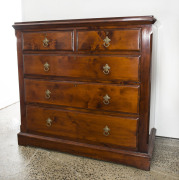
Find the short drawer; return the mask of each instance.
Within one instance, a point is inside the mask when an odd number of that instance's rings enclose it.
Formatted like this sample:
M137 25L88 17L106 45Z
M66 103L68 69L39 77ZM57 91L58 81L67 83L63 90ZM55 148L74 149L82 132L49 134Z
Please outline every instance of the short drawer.
M130 113L138 113L139 95L139 86L136 85L132 86L128 86L105 84L93 83L71 82L47 81L39 80L25 79L25 98L26 102L30 102L51 104L64 106L68 106L89 109L94 109L112 111L118 111Z
M73 40L73 31L48 31L46 32L24 32L23 35L23 50L54 50L69 51L73 51L73 45L74 47Z
M46 136L51 135L57 137L61 137L67 139L73 139L77 141L81 141L85 142L89 141L98 144L103 145L108 144L118 146L128 147L132 148L136 148L137 140L137 127L138 121L137 119L117 117L112 116L98 115L88 113L84 113L72 111L67 111L50 109L46 108L41 108L33 106L28 106L26 115L27 119L27 126L28 132L35 132L45 134Z
M95 79L108 80L116 80L135 81L139 81L139 57L112 57L100 56L102 57L94 56L86 56L84 57L68 56L36 55L24 55L24 73L27 74L42 75L46 75L66 77L70 77L90 79L95 80Z
M97 30L99 31L93 30L88 31L86 30L81 30L77 31L77 49L80 51L115 51L122 50L135 51L139 51L140 49L140 29L124 29L112 30L109 29L105 30Z

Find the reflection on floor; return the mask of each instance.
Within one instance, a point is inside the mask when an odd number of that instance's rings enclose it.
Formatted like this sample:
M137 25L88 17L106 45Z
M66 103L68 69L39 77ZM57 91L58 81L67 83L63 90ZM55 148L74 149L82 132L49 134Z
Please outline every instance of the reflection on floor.
M20 119L19 102L4 109L0 110L0 180L179 180L179 140L175 139L165 138L156 138L155 144L154 155L152 161L151 169L149 172L126 166L117 164L80 157L58 152L51 151L38 148L18 146L17 143L17 134L19 131Z

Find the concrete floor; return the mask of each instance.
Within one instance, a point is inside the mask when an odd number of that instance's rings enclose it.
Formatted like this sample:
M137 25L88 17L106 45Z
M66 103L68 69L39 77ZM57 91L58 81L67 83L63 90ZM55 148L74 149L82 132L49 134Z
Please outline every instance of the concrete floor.
M179 180L179 140L175 139L157 137L155 143L155 148L150 171L143 171L135 168L129 167L123 165L100 161L95 160L71 155L63 153L46 150L38 148L18 146L17 141L17 134L19 131L20 119L19 102L4 109L0 110L0 180Z

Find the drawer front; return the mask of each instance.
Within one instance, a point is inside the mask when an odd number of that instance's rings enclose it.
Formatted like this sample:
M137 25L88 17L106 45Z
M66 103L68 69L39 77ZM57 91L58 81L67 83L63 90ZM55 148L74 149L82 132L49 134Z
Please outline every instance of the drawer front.
M23 50L56 50L69 51L73 51L73 31L49 31L45 32L29 32L23 33Z
M26 102L30 102L43 103L58 105L75 107L89 109L94 109L112 111L118 111L130 113L138 113L139 91L139 86L125 86L106 84L105 85L96 83L92 83L68 82L59 82L34 80L26 79L25 82L25 96Z
M106 51L110 50L115 51L121 50L138 51L140 50L140 29L122 29L120 30L116 30L92 31L80 30L82 31L77 31L77 46L79 51Z
M48 56L40 55L25 55L24 58L24 74L45 75L57 76L68 77L72 77L89 79L114 80L139 81L139 57L108 57L102 56L104 57L90 56L81 57L67 56L56 56L46 55Z
M110 144L117 146L121 146L133 148L136 148L137 124L138 120L130 118L123 118L111 116L98 115L86 113L75 112L71 111L55 110L44 108L40 108L33 106L27 106L27 128L29 132L36 132L45 134L52 135L68 139L68 138L83 142L88 141L94 142L101 145Z

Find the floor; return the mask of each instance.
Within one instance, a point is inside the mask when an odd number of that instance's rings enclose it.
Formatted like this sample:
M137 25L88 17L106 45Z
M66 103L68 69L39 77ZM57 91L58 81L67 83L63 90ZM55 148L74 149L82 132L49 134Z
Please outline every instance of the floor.
M150 171L145 171L123 165L100 161L95 160L71 155L63 153L56 152L38 148L18 146L17 143L17 134L19 131L20 120L19 103L17 103L1 110L0 111L0 180L179 180L179 140L175 139L157 137L155 143L155 148Z

